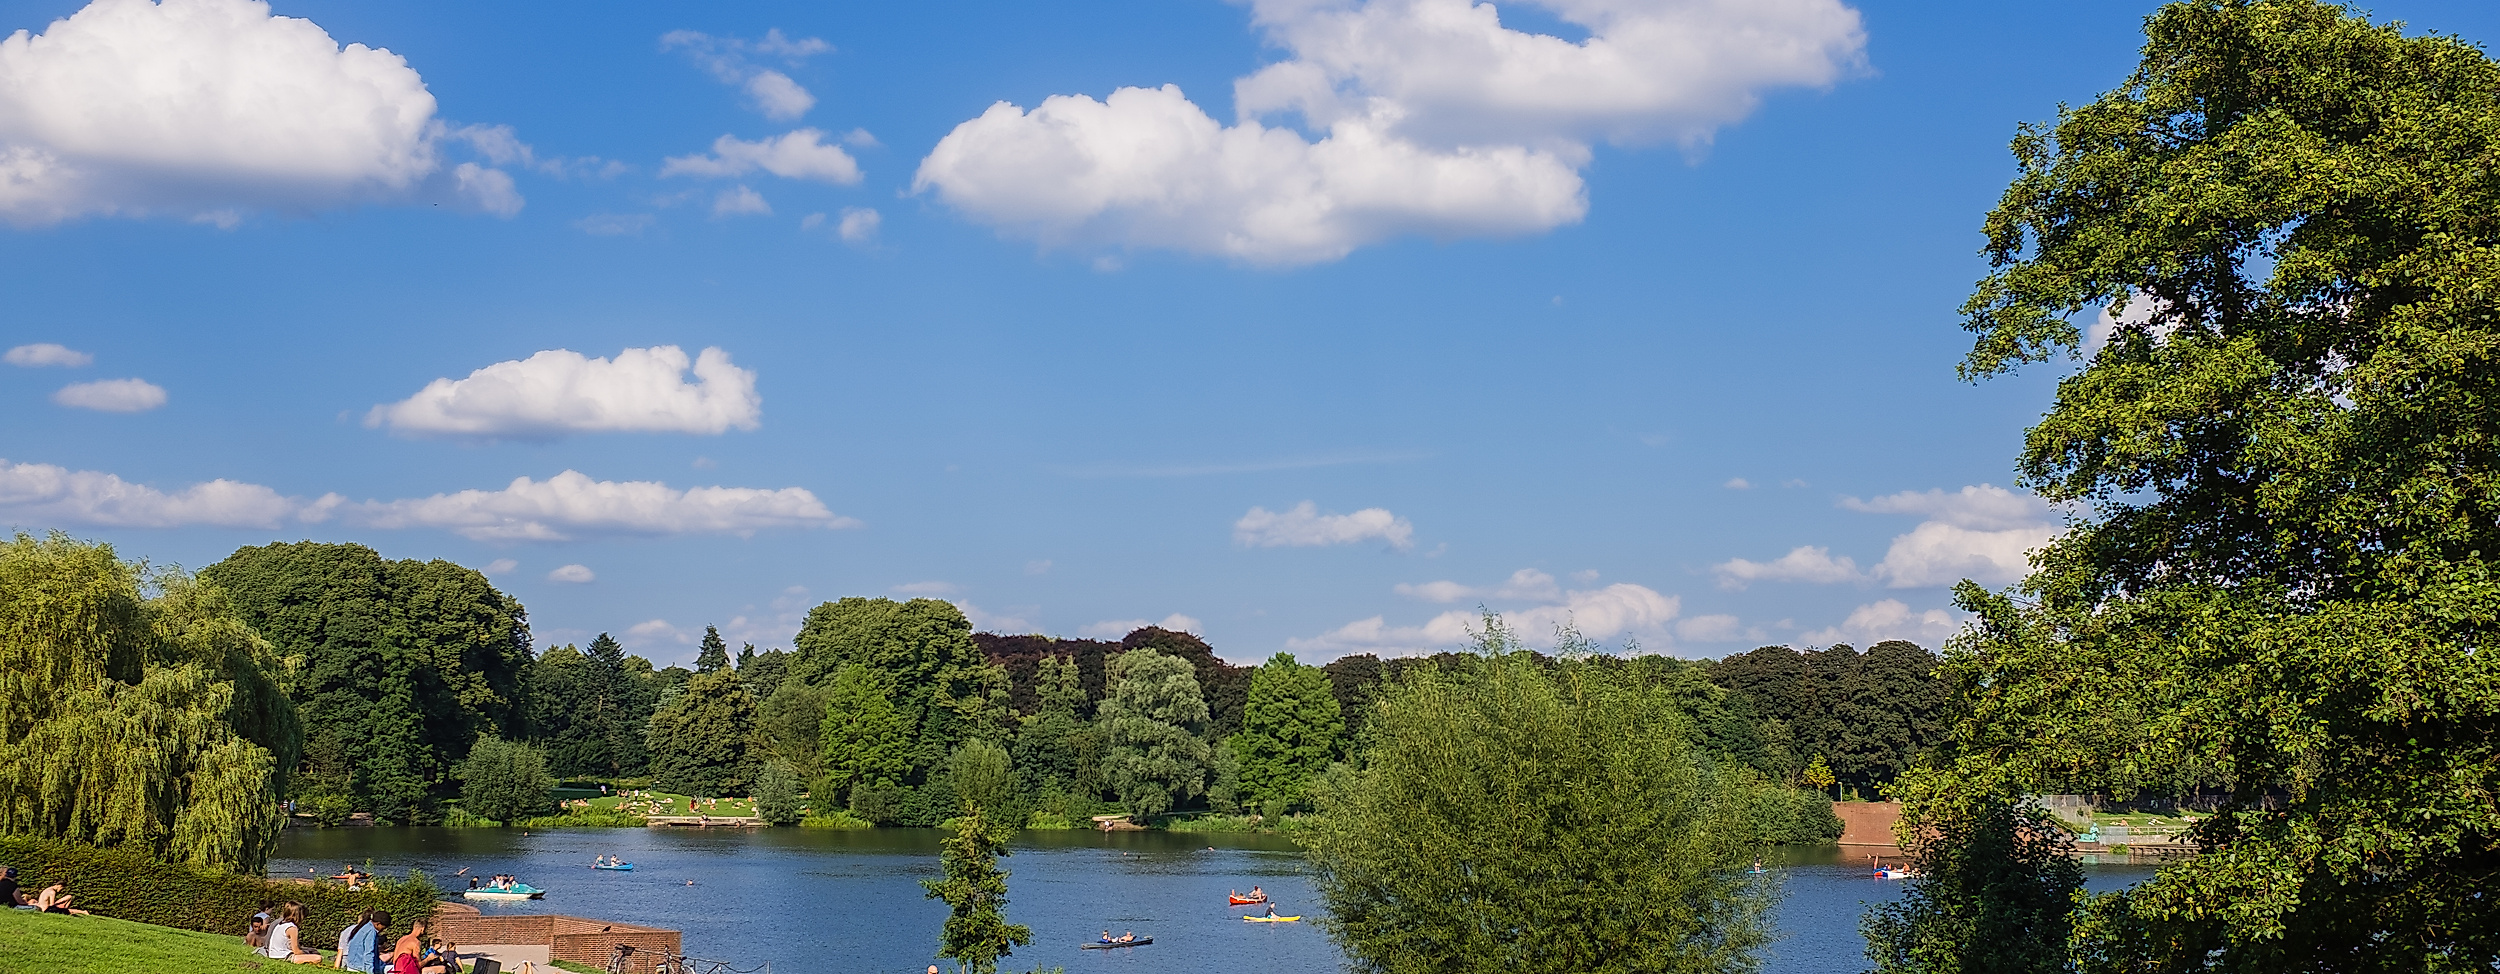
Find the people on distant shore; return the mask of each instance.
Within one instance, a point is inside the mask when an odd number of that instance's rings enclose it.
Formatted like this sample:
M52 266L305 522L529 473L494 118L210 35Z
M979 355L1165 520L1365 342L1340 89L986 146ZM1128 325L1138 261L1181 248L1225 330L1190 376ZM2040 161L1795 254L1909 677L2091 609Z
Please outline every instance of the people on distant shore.
M38 912L84 916L90 915L89 911L76 908L72 905L73 897L67 890L65 883L54 883L43 890L35 899L33 905Z

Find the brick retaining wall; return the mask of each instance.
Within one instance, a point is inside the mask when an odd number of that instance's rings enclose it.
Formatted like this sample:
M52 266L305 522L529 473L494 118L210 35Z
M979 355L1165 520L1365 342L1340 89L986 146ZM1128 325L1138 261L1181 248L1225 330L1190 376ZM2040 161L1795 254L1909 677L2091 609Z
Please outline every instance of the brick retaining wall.
M632 945L634 952L624 969L630 974L650 974L663 954L682 953L680 931L560 915L521 915L483 916L476 908L463 903L443 903L437 919L437 934L448 942L470 944L546 945L554 959L603 968L616 945Z

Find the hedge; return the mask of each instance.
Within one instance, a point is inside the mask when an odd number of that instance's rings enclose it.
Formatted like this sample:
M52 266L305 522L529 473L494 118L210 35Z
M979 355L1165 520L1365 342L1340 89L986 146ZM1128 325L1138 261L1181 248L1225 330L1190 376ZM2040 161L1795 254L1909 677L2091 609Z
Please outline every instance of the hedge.
M405 879L379 881L373 889L350 891L339 885L283 881L195 869L130 852L27 837L0 836L0 864L17 868L19 882L29 896L54 883L64 881L77 906L100 915L183 929L241 936L251 916L267 905L296 900L307 908L301 943L309 948L328 949L340 932L366 910L387 911L403 932L414 918L434 916L441 893L420 874L412 871Z

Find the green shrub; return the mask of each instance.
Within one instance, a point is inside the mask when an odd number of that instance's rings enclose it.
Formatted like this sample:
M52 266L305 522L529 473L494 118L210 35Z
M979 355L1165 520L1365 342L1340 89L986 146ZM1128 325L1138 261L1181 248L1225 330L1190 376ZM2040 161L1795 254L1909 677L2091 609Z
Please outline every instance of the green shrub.
M20 882L30 890L65 881L78 906L100 915L177 928L240 936L249 917L265 905L293 900L306 905L306 943L325 944L365 910L387 910L402 929L414 918L433 916L441 893L419 873L412 872L402 880L379 879L373 889L352 891L336 885L273 881L264 878L192 869L129 852L24 837L0 836L0 863L18 868Z
M799 822L800 826L806 828L837 829L845 830L854 829L867 829L876 827L874 823L842 809L836 809L828 813L810 813Z
M1033 812L1024 827L1031 830L1069 830L1076 827L1066 816L1053 811L1045 809Z
M637 813L595 810L575 810L564 814L526 818L511 824L515 827L533 829L590 828L639 828L648 826L647 816Z

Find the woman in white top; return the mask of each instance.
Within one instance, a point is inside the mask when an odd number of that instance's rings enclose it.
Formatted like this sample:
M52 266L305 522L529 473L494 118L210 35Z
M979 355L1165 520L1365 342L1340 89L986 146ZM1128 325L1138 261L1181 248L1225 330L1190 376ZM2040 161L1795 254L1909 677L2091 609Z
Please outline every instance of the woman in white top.
M265 956L300 964L321 962L321 954L302 950L299 933L304 914L304 907L299 903L290 902L284 905L279 915L279 922L270 929L268 943L264 951Z

